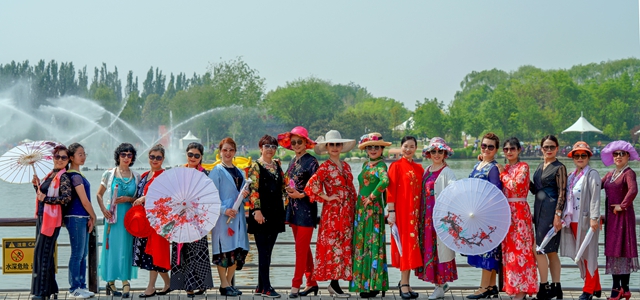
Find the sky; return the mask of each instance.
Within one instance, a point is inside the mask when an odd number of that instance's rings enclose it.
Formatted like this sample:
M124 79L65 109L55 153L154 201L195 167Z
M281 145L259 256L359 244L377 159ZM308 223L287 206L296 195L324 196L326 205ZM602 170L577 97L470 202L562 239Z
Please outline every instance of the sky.
M545 1L516 1L510 0L476 1L332 1L146 1L26 1L0 1L0 64L28 60L33 64L41 59L75 63L76 68L87 66L89 71L105 62L110 70L117 66L124 85L126 73L131 69L142 83L150 66L159 68L165 74L184 72L188 75L205 73L210 65L239 57L266 79L266 91L272 90L293 80L314 76L338 84L354 83L364 87L376 97L388 97L400 101L413 111L417 100L437 98L447 104L452 100L464 76L471 72L494 69L513 71L526 64L545 69L565 69L575 65L640 56L638 1Z

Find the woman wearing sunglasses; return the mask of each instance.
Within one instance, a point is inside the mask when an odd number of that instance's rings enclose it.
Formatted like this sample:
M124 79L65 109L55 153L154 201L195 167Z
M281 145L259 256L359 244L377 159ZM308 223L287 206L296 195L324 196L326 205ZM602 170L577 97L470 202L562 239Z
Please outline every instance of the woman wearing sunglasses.
M171 290L185 290L188 298L194 298L195 296L204 294L206 290L214 286L212 276L208 243L208 236L206 235L199 240L189 243L182 243L178 252L178 243L172 242L171 271ZM208 176L209 172L202 167L203 154L204 148L202 144L195 142L191 142L186 149L186 155L187 163L183 166L189 168L194 168L204 173ZM178 254L180 254L180 258L178 261Z
M482 269L480 287L471 295L467 295L467 299L496 298L499 292L496 282L496 275L501 265L501 247L499 246L488 252L480 255L471 255L467 257L468 262L471 266ZM498 150L499 144L499 138L493 133L488 133L483 136L481 143L481 160L477 163L468 178L475 178L487 180L493 184L502 191L502 183L500 179L500 173L495 160L495 156Z
M519 160L521 149L520 141L514 136L504 141L503 150L508 163L503 167L499 164L500 176L503 187L502 191L508 199L511 215L511 222L506 236L501 245L502 249L504 284L504 291L509 295L513 296L512 300L523 300L527 294L532 295L538 291L538 279L534 253L535 245L531 211L526 199L529 192L530 176L528 164Z
M607 173L602 180L602 186L605 191L606 198L605 213L605 233L604 254L606 258L606 274L611 274L613 279L613 286L610 299L616 300L622 297L628 300L631 296L629 289L630 273L638 271L640 267L638 261L635 216L633 202L637 195L638 191L637 187L636 174L628 165L630 160L640 160L637 152L631 144L625 141L615 141L607 145L601 152L601 158L605 166L615 165L615 169Z
M170 268L170 246L167 240L161 237L154 231L151 239L144 237L138 237L134 238L133 259L133 265L149 271L149 281L146 289L143 293L139 294L140 298L152 297L156 295L165 295L171 291L170 286L170 278L168 272ZM150 170L142 174L136 195L136 199L133 205L144 205L148 188L159 175L163 173L162 165L165 155L165 150L161 143L152 147L149 151L148 157ZM155 284L159 274L164 282L164 287L160 292L156 292ZM146 250L150 241L155 255L148 254ZM160 257L166 258L166 261L158 261ZM164 255L156 255L161 251Z
M562 225L562 213L564 209L566 198L567 173L566 168L556 157L559 147L558 139L552 135L547 135L541 141L540 146L543 153L544 161L539 165L534 174L533 181L530 185L530 190L535 197L533 220L537 246L541 244L549 230L553 228L558 232L540 252L535 254L540 278L540 283L536 299L541 300L554 298L562 299L563 295L560 282L561 268L558 252L560 240ZM552 283L547 282L549 273L551 273Z
M249 244L244 206L244 201L249 194L248 190L242 188L245 182L244 172L237 167L233 163L237 148L235 141L228 137L221 140L218 147L221 163L213 168L209 176L217 187L222 203L220 211L221 216L217 221L211 233L212 241L212 262L216 267L221 283L219 289L221 296L238 296L243 293L235 288L232 284L236 270L241 270L245 263L245 259L249 250ZM243 201L238 208L234 210L234 204L240 193Z
M361 137L358 147L361 150L366 150L369 160L362 165L362 170L358 177L359 187L359 193L355 211L353 246L353 279L350 284L350 292L359 292L361 298L368 298L375 297L381 290L383 297L389 285L386 254L385 233L385 222L384 211L386 204L384 193L389 183L387 168L382 155L385 147L390 146L392 142L385 142L380 133L370 133Z
M310 179L304 191L309 196L311 201L323 203L322 212L317 238L314 276L317 281L331 281L328 287L329 294L334 297L343 298L351 296L341 290L339 283L340 279L348 281L352 280L352 243L354 210L356 198L356 192L353 183L353 177L349 164L340 159L340 154L348 152L355 147L356 141L351 139L342 139L341 134L335 130L330 130L325 136L318 139L314 150L316 154L320 155L328 153L330 158L324 162Z
M563 218L567 226L562 229L561 244L560 251L562 256L574 259L588 232L592 231L593 235L585 251L577 263L580 270L581 277L585 280L582 293L578 300L591 300L594 295L600 298L601 288L597 266L600 217L600 204L601 178L597 171L589 166L590 159L592 152L588 144L582 140L574 144L572 150L568 153L568 157L573 159L576 169L568 175L567 200L563 214Z
M285 231L285 215L284 206L282 201L285 187L284 175L279 162L273 159L278 147L278 142L276 138L266 134L259 141L258 145L261 152L260 158L253 162L248 173L251 180L250 189L250 213L247 221L248 227L248 233L253 234L258 252L258 283L253 295L271 298L277 298L281 297L274 289L270 282L270 266L272 253L278 234Z
M100 260L100 274L103 280L107 281L106 290L107 295L121 296L127 299L130 295L130 287L129 280L137 278L137 272L138 268L133 266L133 236L125 229L124 222L125 215L132 205L136 198L137 186L140 180L140 175L130 169L136 159L136 149L130 143L121 143L114 152L114 157L116 168L110 169L103 173L100 186L97 192L98 203L105 218L105 222L103 240L103 247ZM115 285L115 280L122 280L122 292L118 291ZM113 205L116 205L115 209L111 209ZM106 200L108 205L104 205ZM111 211L115 213L113 217Z
M287 194L286 215L286 221L292 229L295 245L295 266L289 298L307 295L312 292L317 296L318 286L314 278L314 263L310 245L314 229L317 223L317 203L311 201L304 191L307 182L319 167L318 160L306 151L314 148L315 142L309 139L307 130L303 127L297 126L290 131L278 135L278 142L283 148L294 151L295 156L286 170L286 190ZM304 274L306 277L306 289L300 292L300 288Z
M401 147L402 157L391 164L388 171L389 183L387 190L388 222L391 227L396 226L399 234L399 241L392 238L391 249L391 255L392 265L400 270L401 276L399 284L399 293L402 299L410 299L419 297L418 293L413 292L409 284L409 277L412 270L422 266L422 253L419 247L418 220L418 213L420 205L420 196L422 189L421 183L424 170L422 166L414 161L414 156L417 146L417 139L412 136L406 136L401 139Z
M449 288L447 283L455 281L458 277L455 259L455 253L441 242L437 237L433 220L433 209L435 205L436 197L443 189L457 179L454 173L448 166L445 159L453 153L452 149L446 144L445 140L439 137L435 137L430 140L429 146L423 149L422 155L431 161L431 165L425 169L422 181L422 189L418 220L419 236L419 246L422 253L422 261L421 265L415 272L416 276L421 280L435 284L434 292L429 297L431 300L444 298L446 292Z
M72 186L71 181L66 169L69 159L68 151L66 147L60 144L54 147L53 152L54 163L53 170L40 181L35 173L32 182L36 191L37 201L36 238L34 252L33 269L31 285L32 300L43 300L48 299L52 296L56 298L59 291L55 276L56 270L55 266L54 253L56 247L56 243L62 223L62 210L61 206L71 201L72 197Z

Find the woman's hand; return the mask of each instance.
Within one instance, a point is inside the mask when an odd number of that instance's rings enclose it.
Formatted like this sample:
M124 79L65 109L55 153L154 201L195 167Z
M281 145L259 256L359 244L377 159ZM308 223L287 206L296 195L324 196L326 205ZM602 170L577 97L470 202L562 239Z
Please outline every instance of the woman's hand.
M242 197L244 198L248 197L249 193L250 194L249 190L245 189L242 191Z
M43 201L46 195L39 190L37 192L37 200L41 202Z
M96 218L96 216L90 216L87 226L88 226L88 231L89 233L92 232L95 224Z
M340 198L336 195L331 195L333 196L326 196L326 201L338 201L339 199Z
M40 184L39 178L38 178L36 174L34 174L32 180L32 184L35 186L39 186Z
M610 206L614 207L613 208L613 213L616 214L619 212L622 212L623 210L619 204L615 204Z
M500 173L503 173L505 169L505 168L504 166L500 164L496 164L497 168L498 168Z
M556 232L560 231L562 228L561 216L555 215L553 223L554 229L555 227Z
M296 199L304 198L306 195L297 191L297 190L289 188L288 190L287 188L287 193L289 197Z
M395 212L389 212L388 215L387 220L387 224L388 222L390 226L394 226L393 225L396 221L396 216Z
M590 220L590 226L594 233L595 232L598 230L600 223L599 225L600 221L599 223L599 217L597 220L591 219Z
M372 203L374 201L375 197L373 194L370 194L368 197L364 197L363 204L365 207Z
M127 203L132 202L133 197L124 196L120 196L116 198L115 204Z
M139 205L143 205L145 204L146 196L143 196L139 198L134 201L133 204L134 206Z
M225 211L225 215L229 217L234 218L237 216L238 211L233 209L226 209Z
M111 213L105 208L101 208L102 213L103 211L104 218L109 219L112 217Z
M253 214L254 218L258 224L263 224L266 220L263 216L261 212L262 211L256 210L258 211L254 211Z

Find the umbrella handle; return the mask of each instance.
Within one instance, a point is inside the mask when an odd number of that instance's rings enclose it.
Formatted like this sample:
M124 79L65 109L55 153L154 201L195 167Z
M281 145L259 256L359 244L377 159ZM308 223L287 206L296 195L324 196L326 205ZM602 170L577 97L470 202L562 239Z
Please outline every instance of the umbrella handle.
M33 164L31 164L31 166L33 170L35 176L37 177L36 168L35 170L35 165ZM37 182L38 182L37 186L39 191L40 187L40 179L38 178Z

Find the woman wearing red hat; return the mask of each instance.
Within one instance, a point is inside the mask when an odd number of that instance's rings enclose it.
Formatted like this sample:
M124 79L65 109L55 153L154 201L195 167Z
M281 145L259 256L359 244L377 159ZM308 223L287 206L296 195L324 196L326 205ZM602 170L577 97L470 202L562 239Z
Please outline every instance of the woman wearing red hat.
M316 143L308 137L308 132L303 126L297 126L290 131L278 135L278 142L280 146L295 152L295 156L289 165L285 175L287 187L286 221L292 229L295 242L296 261L291 291L289 298L295 298L312 293L317 296L318 288L317 282L313 279L314 261L310 246L314 228L317 223L318 204L310 201L309 196L305 194L304 189L308 181L319 167L317 159L306 152L309 149L313 149ZM306 275L306 289L300 293L303 275Z
M155 247L154 251L160 251L164 252L167 259L166 263L154 261L154 257L146 252L147 245L149 239L145 237L134 237L133 265L149 271L149 282L145 291L138 296L141 298L151 297L157 295L165 295L173 290L170 289L170 278L168 274L170 267L170 263L168 260L170 252L170 245L164 238L154 239L160 242L160 247ZM158 175L159 176L165 170L161 167L165 156L165 151L163 146L159 144L151 148L148 155L150 170L142 174L136 195L136 200L132 205L144 205L148 188ZM159 274L164 282L164 287L161 292L156 292L155 283ZM151 234L158 235L155 232Z

